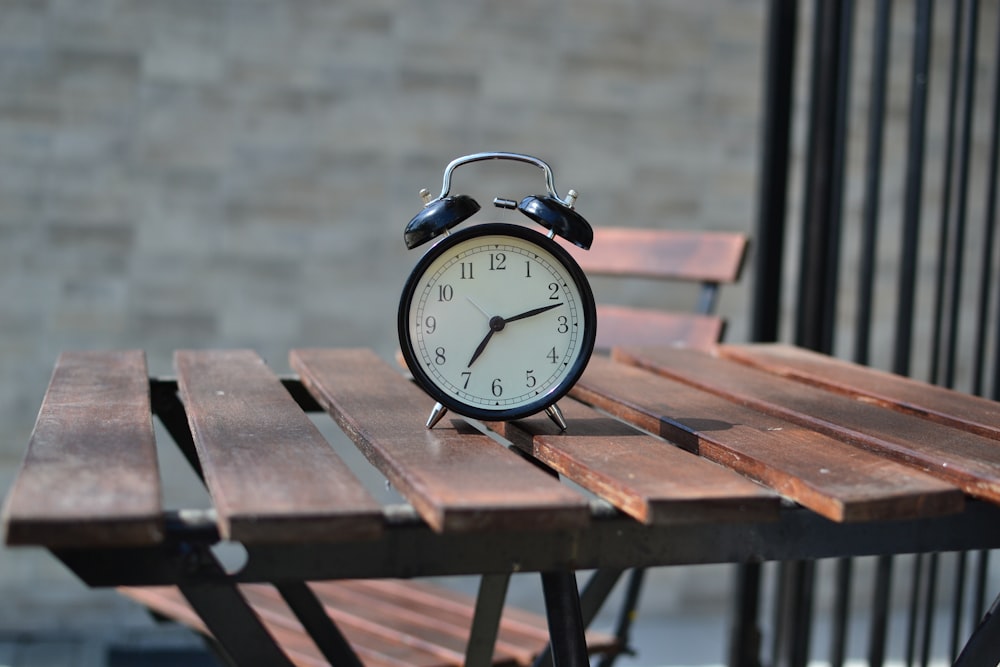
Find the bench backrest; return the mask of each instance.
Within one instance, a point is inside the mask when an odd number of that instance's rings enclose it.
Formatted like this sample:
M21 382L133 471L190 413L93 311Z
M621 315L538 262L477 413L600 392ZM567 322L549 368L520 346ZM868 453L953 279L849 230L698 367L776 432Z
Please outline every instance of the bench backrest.
M598 350L605 350L617 345L645 345L671 343L703 348L717 343L723 335L724 320L714 314L720 285L736 283L741 273L749 240L743 233L629 228L595 229L594 241L589 252L570 246L570 252L588 275L698 283L701 287L697 303L691 311L681 312L606 304L598 304Z

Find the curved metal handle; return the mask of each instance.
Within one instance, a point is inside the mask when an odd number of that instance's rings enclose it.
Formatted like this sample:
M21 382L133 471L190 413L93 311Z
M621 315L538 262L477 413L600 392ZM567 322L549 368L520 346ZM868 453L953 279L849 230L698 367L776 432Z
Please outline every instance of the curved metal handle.
M489 160L510 160L531 164L543 170L547 189L548 195L570 208L572 208L573 201L562 200L556 192L553 173L548 164L541 160L532 156L522 154L505 152L481 152L457 158L447 165L444 172L442 190L437 198L427 202L427 206L448 196L451 185L451 176L453 171L460 166L475 162Z

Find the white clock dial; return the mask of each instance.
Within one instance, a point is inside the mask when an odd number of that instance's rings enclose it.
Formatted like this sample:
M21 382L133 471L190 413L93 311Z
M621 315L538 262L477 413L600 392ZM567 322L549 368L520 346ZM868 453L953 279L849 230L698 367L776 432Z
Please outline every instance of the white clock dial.
M446 238L428 252L409 279L400 308L400 334L408 364L423 386L440 402L459 413L482 418L508 419L542 410L564 394L581 373L592 351L595 325L592 294L581 271L563 250L544 236L513 225L482 225Z

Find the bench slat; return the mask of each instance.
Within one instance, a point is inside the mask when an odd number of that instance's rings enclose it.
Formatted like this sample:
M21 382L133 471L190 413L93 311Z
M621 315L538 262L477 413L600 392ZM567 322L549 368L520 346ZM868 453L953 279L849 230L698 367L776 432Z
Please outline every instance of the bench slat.
M366 667L442 667L462 665L475 606L474 597L425 582L393 580L347 580L309 584ZM269 585L247 584L239 587L266 627L296 665L315 666L327 663L275 589ZM529 665L549 641L545 616L505 606L498 630L497 649L492 662L494 666ZM203 634L208 634L204 625L176 587L123 587L118 591L163 615L176 620ZM597 653L617 649L615 638L609 634L587 631L588 650Z
M589 275L638 276L657 279L733 283L738 279L747 248L747 237L741 233L606 227L594 230L594 239L590 250L583 250L569 244L564 244L585 271Z
M240 589L256 612L267 630L275 639L292 662L299 667L327 667L329 664L287 606L272 588L262 585L241 585ZM353 628L344 630L344 634L366 667L447 667L456 663L448 663L425 651L404 646L385 645L384 640ZM183 624L204 635L210 634L202 621L176 587L119 587L119 592L154 611Z
M674 351L647 348L618 352L621 358L769 414L909 465L955 485L971 495L996 502L1000 501L1000 448L996 441L952 428L908 414L885 410L865 400L859 400L804 384L790 385L775 375L729 360L706 354L677 355ZM823 405L823 414L816 414L816 405Z
M60 355L41 407L20 472L9 495L3 513L7 543L67 547L156 543L162 539L163 529L160 487L145 357L142 351L118 351L114 352L70 352Z
M719 316L677 313L604 304L597 306L597 336L595 346L598 350L608 350L616 345L647 346L667 344L680 344L699 349L709 349L721 339L724 328L724 320Z
M927 418L949 426L994 439L1000 441L1000 403L969 394L921 382L913 379L845 361L807 350L782 344L755 344L756 345L722 346L719 353L726 357L777 374L857 398L863 397L881 405Z
M491 424L497 431L516 445L570 479L644 523L679 523L696 521L771 520L778 518L779 498L772 492L725 467L695 455L602 414L574 400L564 400L559 404L570 427L562 434L547 417L534 417L511 423Z
M305 413L255 352L244 350L221 351L179 351L174 355L178 384L209 490L219 517L219 529L224 538L248 542L286 542L353 539L377 536L384 525L380 506L344 464ZM275 484L273 480L295 480L295 484Z
M954 486L868 452L781 419L751 410L739 404L638 368L613 367L615 362L595 357L573 391L572 395L689 449L751 477L834 521L853 521L911 517L958 512L963 506L963 496Z
M426 395L369 350L292 350L289 361L307 387L368 458L409 501L436 531L454 531L572 527L584 526L590 515L585 499L485 435L469 436L475 430L461 419L444 420L431 430L421 428L432 404Z

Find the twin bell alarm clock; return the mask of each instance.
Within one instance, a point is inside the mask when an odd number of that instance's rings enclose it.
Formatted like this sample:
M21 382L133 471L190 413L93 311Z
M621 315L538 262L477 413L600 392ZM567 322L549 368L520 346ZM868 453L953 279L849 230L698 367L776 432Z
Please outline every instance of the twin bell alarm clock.
M488 421L510 421L545 411L563 431L567 425L556 403L581 376L593 351L596 331L596 312L592 289L577 262L554 239L555 235L588 250L594 237L590 224L574 210L575 192L570 190L566 198L558 197L549 165L533 156L489 151L455 159L445 168L441 193L433 200L427 190L421 190L426 205L406 226L403 238L410 250L433 241L404 284L398 311L398 330L401 352L416 383L436 401L426 425L430 429L450 410L463 416ZM497 197L494 206L517 210L548 232L544 233L524 225L486 221L452 231L479 211L481 206L470 196L450 193L452 173L460 166L486 160L506 160L531 164L543 171L548 194L528 196L518 201Z

